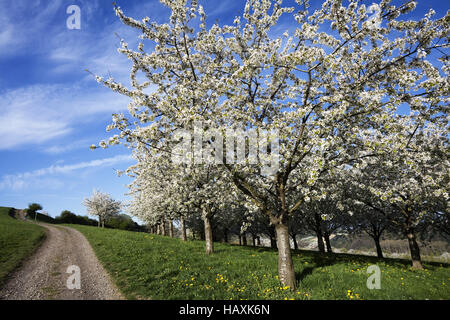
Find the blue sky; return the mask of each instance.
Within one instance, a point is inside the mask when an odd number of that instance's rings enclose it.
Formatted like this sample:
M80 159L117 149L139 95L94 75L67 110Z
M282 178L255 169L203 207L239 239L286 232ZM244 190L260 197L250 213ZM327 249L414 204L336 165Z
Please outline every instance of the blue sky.
M89 146L109 137L105 129L110 122L112 112L126 112L128 100L99 85L85 69L102 76L111 75L124 84L129 84L130 64L126 58L118 53L119 41L116 33L132 45L136 42L138 33L120 22L113 11L112 0L0 0L0 124L0 206L24 208L31 202L39 202L53 218L66 209L85 216L86 211L82 204L83 198L90 196L94 188L110 193L115 199L126 201L127 184L132 181L126 176L118 177L113 169L125 169L133 163L129 150L122 146L105 149L90 150ZM156 0L124 0L116 2L124 9L126 14L138 19L148 16L152 19L162 23L168 15L168 10ZM202 1L210 24L218 19L222 23L231 23L235 14L243 10L244 0ZM72 3L81 7L81 30L69 30L66 26L67 15L66 10ZM450 7L440 0L421 0L415 15L422 15L432 6L440 18ZM296 27L289 21L283 20L280 31ZM320 5L322 1L310 1L315 5Z
M24 208L31 202L39 202L52 217L56 216L66 209L81 215L87 214L82 202L96 188L111 194L115 199L126 201L127 184L132 181L126 176L117 177L115 169L125 169L133 163L130 150L122 146L91 151L88 147L111 135L104 130L110 122L112 113L127 110L127 99L98 84L85 69L102 76L111 75L124 84L129 84L130 64L126 58L117 52L120 42L116 34L131 44L136 42L138 33L120 22L113 9L112 0L46 0L40 1L18 0L0 0L0 94L0 206ZM157 1L129 1L116 1L128 15L138 18L148 16L153 20L163 22L169 11ZM65 26L68 15L65 10L73 3L81 8L81 30L70 30ZM214 21L233 7L223 1L211 2L205 6Z

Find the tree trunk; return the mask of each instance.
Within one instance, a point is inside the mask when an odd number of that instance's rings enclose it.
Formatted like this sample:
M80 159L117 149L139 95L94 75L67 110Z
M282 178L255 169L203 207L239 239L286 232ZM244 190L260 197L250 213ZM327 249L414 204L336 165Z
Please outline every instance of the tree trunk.
M185 223L184 216L181 216L180 219L181 236L181 237L183 241L187 241L187 237Z
M326 244L327 252L331 253L332 251L331 243L330 242L330 236L328 232L325 232L324 235L325 242Z
M292 290L296 290L296 281L294 268L291 253L289 234L288 225L279 223L275 228L277 238L278 256L278 269L279 279L284 286L289 286Z
M223 232L224 240L225 243L228 243L228 230L226 227Z
M325 246L324 246L322 230L321 225L321 219L319 215L320 214L315 213L314 215L315 225L315 231L317 236L318 244L318 248L319 252L324 253L325 251Z
M271 227L269 233L270 231L270 236L271 248L276 249L277 247L276 239L276 235L274 227Z
M377 257L379 258L383 258L382 247L381 249L380 240L380 236L376 236L374 237L373 237L375 244L377 253Z
M259 246L261 245L260 239L260 236L257 236L256 238L257 244L256 242L257 246Z
M101 220L99 216L98 223L98 227L102 226L101 225Z
M420 249L417 243L415 235L413 230L408 230L407 235L410 250L412 263L412 267L415 269L423 269L423 268L420 255Z
M203 214L204 228L205 236L206 254L211 254L214 252L213 245L213 236L212 231L211 222L210 218L208 214L204 215Z
M275 249L277 248L277 244L276 240L272 235L270 238L271 246L271 248Z
M169 235L172 239L174 236L174 232L173 221L171 218L169 221Z
M256 238L252 233L252 246L255 247L256 245Z
M166 223L165 219L162 219L161 224L161 231L163 236L166 236Z
M296 250L298 250L298 244L296 238L296 234L293 234L292 237L295 251Z
M318 248L319 252L323 253L325 252L325 248L322 235L321 231L316 231L318 243Z
M247 238L245 233L246 232L242 233L242 240L243 246L247 246Z

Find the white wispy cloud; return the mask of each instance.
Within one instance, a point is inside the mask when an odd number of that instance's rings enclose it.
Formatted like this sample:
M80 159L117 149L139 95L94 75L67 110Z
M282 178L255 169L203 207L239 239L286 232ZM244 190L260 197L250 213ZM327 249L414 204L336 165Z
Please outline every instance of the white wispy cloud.
M98 140L98 136L97 138L83 139L71 142L71 143L60 144L56 144L46 147L42 150L43 152L48 154L55 155L66 153L70 151L83 149L88 150L89 148L93 143L94 142Z
M42 61L48 68L46 73L42 75L42 83L26 84L21 88L0 90L0 150L7 150L28 147L33 145L52 144L45 149L50 153L62 153L66 148L50 147L61 144L61 139L73 136L80 133L80 124L92 123L100 117L105 117L116 112L126 111L129 99L112 92L95 82L94 77L83 70L88 69L95 74L106 76L112 75L117 81L125 85L129 84L130 61L116 50L120 42L115 33L124 38L131 46L136 44L138 31L123 24L114 14L111 5L111 16L101 18L109 20L107 28L100 29L92 27L98 22L98 15L101 2L97 0L80 0L83 25L81 30L68 30L65 26L65 21L56 22L55 17L70 4L68 0L61 0L49 2L10 1L0 0L0 6L5 8L0 13L0 57L9 56L32 49L34 62L38 64ZM152 2L133 6L131 14L147 12L149 16L156 17L163 6ZM66 79L65 83L61 83L59 79Z
M120 163L133 161L131 155L119 155L112 157L82 162L66 165L53 165L49 167L38 169L33 171L14 174L8 174L3 176L0 181L0 190L10 190L17 191L25 189L32 186L51 186L53 189L62 187L65 184L56 176L67 174L72 172L78 170L96 167L105 167L114 165Z
M22 51L26 47L33 43L35 50L39 49L35 40L40 38L51 31L48 22L53 20L62 6L62 0L46 1L44 4L39 1L16 1L0 0L0 23L1 27L0 39L9 41L0 41L0 56L10 56Z
M95 120L100 113L106 115L116 112L126 110L128 102L127 98L116 94L106 89L99 88L91 89L78 85L68 86L61 84L56 85L35 85L6 91L0 95L0 144L0 150L9 149L28 144L40 144L56 138L64 136L72 132L77 124L84 123Z

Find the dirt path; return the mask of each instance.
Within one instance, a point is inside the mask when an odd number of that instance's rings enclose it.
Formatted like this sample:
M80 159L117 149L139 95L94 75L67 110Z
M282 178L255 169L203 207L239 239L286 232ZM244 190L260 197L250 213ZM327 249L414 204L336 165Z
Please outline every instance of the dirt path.
M11 275L7 282L0 290L0 299L23 300L42 300L46 299L79 300L100 300L123 299L123 297L111 281L110 277L99 262L85 237L78 231L71 228L40 223L39 224L47 229L47 238L35 253L25 262L21 268ZM68 267L73 265L78 266L80 271L80 289L69 289L66 284L70 276L72 280L75 274L73 270L68 272Z

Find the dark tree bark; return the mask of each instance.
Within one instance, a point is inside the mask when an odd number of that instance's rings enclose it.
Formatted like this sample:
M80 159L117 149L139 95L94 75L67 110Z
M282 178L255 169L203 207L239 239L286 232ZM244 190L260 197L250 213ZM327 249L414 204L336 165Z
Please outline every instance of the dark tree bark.
M318 248L319 252L324 253L325 251L325 247L322 234L320 231L318 231L316 232L317 236L318 244Z
M400 208L401 211L406 219L405 219L403 224L402 224L404 232L407 238L409 246L411 257L412 267L415 269L423 269L420 253L420 249L417 242L416 237L415 230L413 226L413 212L408 205L404 208Z
M380 237L373 237L375 244L377 253L377 257L379 258L383 258L382 247L381 249L380 241Z
M242 232L242 242L243 246L247 246L247 239L245 231L243 234Z
M271 244L271 248L276 249L277 249L277 243L276 238L272 237L270 238Z
M325 252L325 248L323 240L322 228L321 223L321 219L318 213L315 213L314 216L314 228L317 236L318 244L318 248L319 252L323 253Z
M226 243L228 243L228 229L226 228L224 228L223 233L223 241Z
M296 237L296 234L291 234L292 240L293 238L294 249L297 250L298 250L298 245Z
M383 258L383 255L381 246L380 242L381 236L384 231L386 226L386 224L376 220L371 222L369 226L366 228L366 232L374 241L376 247L377 257L379 258Z
M330 236L328 232L324 232L324 237L326 245L327 251L331 253L332 251L332 249L330 241Z
M204 228L197 234L199 235L199 239L203 241L205 241L205 228Z
M411 254L412 266L415 269L423 269L422 262L421 263L420 249L417 243L415 234L413 229L412 228L407 231L407 234L408 242Z
M272 225L269 230L270 238L271 248L275 249L277 248L276 235L275 229Z

